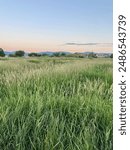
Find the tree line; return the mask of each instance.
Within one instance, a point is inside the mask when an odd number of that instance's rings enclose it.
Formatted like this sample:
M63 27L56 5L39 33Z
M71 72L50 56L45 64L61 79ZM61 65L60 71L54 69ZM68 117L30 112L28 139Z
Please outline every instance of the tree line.
M28 56L31 57L39 57L43 56L56 57L67 57L65 56L69 57L84 58L86 57L91 58L97 58L97 55L96 54L92 52L88 54L80 53L70 53L68 54L64 52L55 52L51 55L50 55L46 53L37 53L31 52L33 53L29 53ZM7 56L11 57L21 57L25 56L25 52L22 50L17 50L19 51L15 51L12 55L12 53ZM1 47L0 50L0 57L5 57L6 54L5 53L3 49ZM110 58L113 58L113 54L111 54Z

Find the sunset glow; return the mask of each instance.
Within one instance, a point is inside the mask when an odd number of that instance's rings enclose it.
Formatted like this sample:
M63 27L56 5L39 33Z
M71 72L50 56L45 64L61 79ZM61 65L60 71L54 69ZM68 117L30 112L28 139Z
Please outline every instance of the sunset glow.
M37 0L39 1L31 0L25 0L19 1L15 0L11 1L4 0L6 1L0 1L0 7L1 5L0 13L0 17L2 21L0 31L1 34L0 39L0 47L7 51L24 50L28 52L35 51L35 52L44 51L60 51L81 52L85 51L102 52L112 52L112 6L111 2L100 0L102 2L96 1L94 3L88 0L70 0L72 1L66 0L61 1L59 0L54 1L52 0ZM80 44L78 45L68 45L65 43L101 43L103 44L91 45Z

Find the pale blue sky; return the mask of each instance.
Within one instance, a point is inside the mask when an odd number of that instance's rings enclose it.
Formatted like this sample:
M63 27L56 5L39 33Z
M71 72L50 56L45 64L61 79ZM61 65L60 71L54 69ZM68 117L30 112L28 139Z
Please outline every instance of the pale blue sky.
M0 47L7 50L14 50L21 49L31 51L51 50L58 51L103 51L112 51L112 45L106 43L112 43L112 0L0 0L0 17L1 21L0 28ZM69 44L73 42L75 44ZM91 43L97 43L92 45ZM103 44L97 44L101 42Z

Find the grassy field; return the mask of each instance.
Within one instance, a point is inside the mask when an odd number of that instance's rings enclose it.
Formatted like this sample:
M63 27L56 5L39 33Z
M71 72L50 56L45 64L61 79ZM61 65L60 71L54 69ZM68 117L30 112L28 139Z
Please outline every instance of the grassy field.
M52 58L8 58L0 60L0 150L112 150L112 81L112 60L108 58L96 59L53 58Z

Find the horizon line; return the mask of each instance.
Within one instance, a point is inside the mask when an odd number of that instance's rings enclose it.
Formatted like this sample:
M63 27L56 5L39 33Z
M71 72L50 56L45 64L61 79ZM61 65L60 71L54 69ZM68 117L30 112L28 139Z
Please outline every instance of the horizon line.
M109 52L104 52L96 51L98 52L90 51L85 51L81 52L75 51L76 52L64 51L51 51L47 50L45 51L33 52L34 51L30 52L29 52L25 50L24 50L21 49L12 51L4 50L4 52L10 52L23 51L26 53L40 53L45 52L45 53L49 52L54 53L58 52L65 53L88 53L86 52L91 53L113 53L113 51Z

